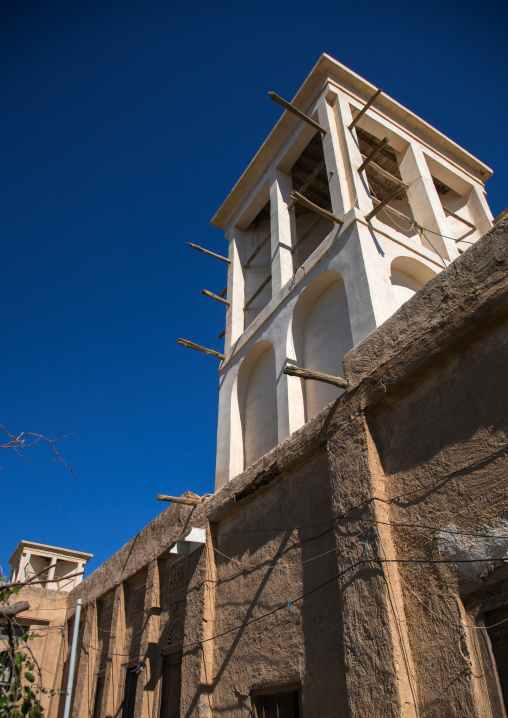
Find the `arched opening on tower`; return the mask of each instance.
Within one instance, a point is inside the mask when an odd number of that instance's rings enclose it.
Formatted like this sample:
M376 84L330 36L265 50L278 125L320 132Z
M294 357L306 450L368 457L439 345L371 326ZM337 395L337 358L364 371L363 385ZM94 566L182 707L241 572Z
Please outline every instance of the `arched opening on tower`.
M324 209L331 211L331 199L323 149L321 133L317 132L313 137L291 168L292 188L315 204ZM295 214L295 235L292 249L294 270L301 266L334 228L334 222L314 212L296 201L293 210Z
M243 440L244 468L249 466L273 448L278 442L278 427L275 358L273 345L268 340L262 340L253 347L243 360L239 370L238 379L238 397Z
M391 262L391 274L390 278L398 308L409 299L431 279L437 274L424 264L410 257L398 257Z
M292 324L293 340L298 366L337 376L343 376L343 357L353 346L348 307L344 283L340 274L334 271L327 271L320 275L306 288L295 307ZM305 421L309 420L340 395L343 391L331 385L316 381L302 381L303 388Z

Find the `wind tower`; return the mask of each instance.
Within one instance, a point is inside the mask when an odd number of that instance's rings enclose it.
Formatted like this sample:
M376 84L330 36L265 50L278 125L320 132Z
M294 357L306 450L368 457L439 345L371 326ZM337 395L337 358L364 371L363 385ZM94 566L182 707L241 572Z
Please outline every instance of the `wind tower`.
M229 246L227 296L214 296L227 306L224 354L209 352L221 358L216 477L216 490L257 460L338 397L346 384L307 380L283 372L290 365L341 378L343 356L397 310L414 293L492 227L492 216L485 199L484 183L493 171L409 110L324 53L290 103L270 92L272 97L285 111L214 217L211 223L224 231Z

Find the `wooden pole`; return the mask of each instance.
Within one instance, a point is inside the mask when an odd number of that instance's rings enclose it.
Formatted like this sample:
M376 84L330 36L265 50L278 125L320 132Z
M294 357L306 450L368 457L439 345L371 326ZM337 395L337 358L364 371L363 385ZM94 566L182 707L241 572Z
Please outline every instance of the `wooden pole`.
M250 298L246 303L244 307L244 311L246 311L250 305L257 297L268 284L270 282L271 278L271 272L268 276L256 291Z
M393 182L396 183L402 187L407 190L409 186L398 178L387 171L375 162L373 161L369 163L373 169L375 169L379 174Z
M344 221L332 213L322 208L318 205L309 200L298 192L294 191L291 194L291 198L295 200L304 206L316 213L320 214L328 219L332 220L334 222L342 225Z
M320 223L321 219L319 216L317 219L311 226L302 236L291 249L290 252L292 255L298 248L312 232L317 226Z
M362 164L357 170L359 174L366 168L369 163L373 161L374 157L388 144L389 140L386 136L384 139L380 141L372 151L366 158Z
M283 369L283 373L290 376L295 376L307 380L314 380L333 385L347 390L349 386L348 381L340 377L334 376L311 370L300 368L293 365L288 365Z
M467 220L463 218L447 208L443 205L443 208L446 213L451 216L460 221L472 229L476 229L476 226Z
M224 330L223 330L218 337L219 340L223 338L225 335L226 331Z
M367 111L382 92L382 89L378 89L371 97L366 104L359 113L353 120L351 124L349 125L349 129L352 130L361 118Z
M406 215L395 209L389 206L384 207L385 210L406 221L411 225L417 225L416 221ZM380 204L380 200L370 195L370 197L375 204Z
M376 206L374 208L369 214L364 217L367 222L373 217L387 204L399 194L403 191L402 187L398 186L390 193L389 193L387 197Z
M271 232L269 232L264 238L258 246L249 257L244 264L244 268L248 268L250 264L264 246L271 236Z
M286 101L274 92L268 92L270 97L273 101L281 106L285 109L291 112L323 134L323 135L327 133L327 130L320 125L305 114L300 110L290 103Z
M194 506L199 503L199 499L196 499L184 497L177 497L166 495L158 494L156 498L159 501L177 503Z
M224 304L229 307L230 306L230 302L222 297L213 293L208 290L203 289L201 292L203 295L211 298Z
M214 350L208 349L191 341L179 338L177 342L179 345L204 353L204 354L216 357L222 360L225 358L225 354L220 353Z
M317 166L301 187L298 190L300 194L304 192L312 182L319 173L325 166L325 162L323 159ZM292 208L296 204L296 200L292 200L287 208L289 212Z
M203 253L207 255L218 259L226 263L230 264L232 262L228 258L224 257L223 256L210 251L192 243L188 242L188 246L197 250L198 251Z

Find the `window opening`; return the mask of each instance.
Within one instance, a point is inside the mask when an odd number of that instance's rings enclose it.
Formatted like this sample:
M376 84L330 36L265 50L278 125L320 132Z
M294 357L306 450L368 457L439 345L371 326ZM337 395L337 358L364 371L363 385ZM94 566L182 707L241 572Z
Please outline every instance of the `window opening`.
M134 661L140 660L141 650L141 644L142 632L138 631L132 635L129 652L129 658Z
M32 554L29 561L25 567L25 578L27 579L37 574L39 574L37 581L47 581L51 563L51 559L47 557ZM38 586L44 587L46 585L41 582Z
M293 189L322 209L331 211L331 200L321 135L316 133L292 167L291 172ZM294 206L296 235L292 249L294 270L301 266L312 253L330 233L335 226L333 221L317 214L310 209L297 202L293 201L290 206Z
M102 702L104 690L104 675L100 675L97 679L96 691L95 696L93 712L93 718L100 718L101 714Z
M282 691L274 693L255 695L251 697L254 718L299 718L300 714L300 693L297 689L292 691Z
M456 239L469 239L472 234L476 231L476 227L472 221L467 204L467 198L461 195L436 177L432 176L433 181L447 219L447 223L449 227L449 235ZM461 249L468 248L466 244Z
M145 589L145 584L140 585L139 583L136 585L126 584L125 600L126 602L126 615L128 623L132 623L141 617L144 611Z
M55 568L54 575L54 579L58 585L58 589L61 589L65 587L74 582L74 578L72 578L65 580L67 575L68 576L76 573L78 569L78 564L75 562L63 560L58 560Z
M486 623L488 627L488 634L490 639L495 660L504 701L505 707L508 710L508 605L485 613Z
M270 201L268 201L250 224L246 231L246 245L245 250L246 258L243 264L245 288L244 323L244 330L248 326L268 303L271 298L271 247L270 242L271 236Z
M188 560L185 556L171 563L168 574L168 582L167 586L168 590L168 595L171 595L176 592L186 588L188 581Z
M127 667L126 674L124 696L123 705L122 718L134 718L135 705L136 691L139 672L139 666L135 666Z
M107 664L111 633L113 606L113 601L106 604L102 602L99 605L99 623L98 640L100 651L99 670L104 670Z
M388 226L393 230L401 233L421 244L418 232L406 219L412 220L413 216L405 188L400 186L397 182L402 182L396 151L390 145L385 144L366 167L365 172L370 194L375 206L389 199L386 205L376 215L379 221ZM357 126L356 131L359 146L364 161L380 143L380 139L363 129ZM396 192L398 186L400 187L400 191Z
M161 698L160 711L160 718L180 718L181 673L182 652L168 654L163 657Z
M29 632L30 626L21 625L17 623L12 623L12 634L14 639L20 640ZM9 635L8 624L0 624L0 639L5 641L9 641Z
M183 641L184 635L184 620L183 616L176 616L171 622L168 628L164 645L164 651L173 648L177 644Z

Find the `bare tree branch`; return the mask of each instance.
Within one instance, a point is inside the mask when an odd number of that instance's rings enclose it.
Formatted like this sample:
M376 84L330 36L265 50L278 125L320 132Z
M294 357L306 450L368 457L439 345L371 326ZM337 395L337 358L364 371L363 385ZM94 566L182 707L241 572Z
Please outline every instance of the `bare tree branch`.
M34 580L38 574L34 575L31 579L23 582L16 582L0 584L0 588L5 589L9 589L16 586L20 587L28 585L34 585L52 583L58 583L84 574L86 571L82 571L64 576L60 578L46 579L41 580L37 581Z
M0 428L5 434L8 440L4 444L0 444L0 449L8 450L12 451L22 458L25 462L29 463L21 451L23 451L36 445L41 441L48 443L51 447L54 453L53 460L44 468L47 468L57 461L63 464L70 472L77 481L77 478L74 472L75 467L71 467L62 457L55 446L56 443L74 434L75 432L54 439L50 439L41 434L30 432L22 432L18 435L11 434L4 426L0 424Z

